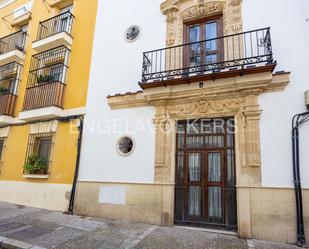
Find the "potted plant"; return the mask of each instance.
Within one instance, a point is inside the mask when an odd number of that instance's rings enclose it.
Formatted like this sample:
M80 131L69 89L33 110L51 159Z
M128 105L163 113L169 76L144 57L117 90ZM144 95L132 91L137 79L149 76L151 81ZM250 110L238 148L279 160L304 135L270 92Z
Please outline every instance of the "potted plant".
M52 82L54 79L55 78L51 75L39 75L37 78L37 83L39 84L43 84Z
M24 170L26 174L33 175L44 175L48 174L48 163L47 161L42 159L38 156L34 155L32 155L28 157L24 166Z
M9 89L3 86L0 86L0 95L1 95L5 94L9 92Z

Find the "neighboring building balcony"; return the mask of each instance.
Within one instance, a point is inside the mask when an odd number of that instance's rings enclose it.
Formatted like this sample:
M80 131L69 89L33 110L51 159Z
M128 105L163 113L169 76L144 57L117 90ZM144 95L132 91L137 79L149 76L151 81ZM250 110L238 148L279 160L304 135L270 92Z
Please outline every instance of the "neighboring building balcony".
M20 31L18 32L17 32L1 38L0 41L0 66L3 65L7 64L14 61L19 63L22 64L25 58L25 54L24 51L27 35L24 31Z
M12 27L20 27L25 25L28 24L31 19L32 15L31 11L32 3L33 2L29 1L22 6L15 9L12 12L5 16L1 18L4 22Z
M50 0L49 3L50 6L53 7L63 8L69 5L73 4L74 0Z
M30 70L28 78L28 82L24 99L22 112L18 115L21 120L29 121L44 118L53 118L61 116L63 104L63 100L65 88L66 75L68 68L68 59L70 50L65 47L59 47L33 56L30 67Z
M4 125L9 124L13 122L13 118L12 118L14 113L15 105L17 99L17 95L18 87L20 79L21 65L15 62L0 67L0 125Z
M151 51L143 53L143 63L142 82L139 83L143 89L148 88L179 84L224 78L253 73L273 71L276 66L273 56L271 40L270 27L262 29L251 31L190 43Z
M71 34L73 23L74 17L70 11L61 14L44 21L40 22L37 36L37 40L33 42L32 46L37 52L41 52L57 47L61 46L65 46L71 48L73 41Z

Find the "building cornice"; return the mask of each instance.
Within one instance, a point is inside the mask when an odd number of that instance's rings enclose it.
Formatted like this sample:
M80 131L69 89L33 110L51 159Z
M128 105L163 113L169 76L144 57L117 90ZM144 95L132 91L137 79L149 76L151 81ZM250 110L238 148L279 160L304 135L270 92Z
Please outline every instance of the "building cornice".
M183 85L170 86L147 89L145 91L132 94L120 94L113 96L107 96L108 103L111 109L124 109L149 106L154 106L163 102L172 103L183 102L186 98L186 102L198 98L202 95L208 99L221 99L242 97L252 95L259 95L263 93L283 91L289 83L290 73L283 73L273 74L269 72L233 77L226 79L219 79L215 81L206 81Z

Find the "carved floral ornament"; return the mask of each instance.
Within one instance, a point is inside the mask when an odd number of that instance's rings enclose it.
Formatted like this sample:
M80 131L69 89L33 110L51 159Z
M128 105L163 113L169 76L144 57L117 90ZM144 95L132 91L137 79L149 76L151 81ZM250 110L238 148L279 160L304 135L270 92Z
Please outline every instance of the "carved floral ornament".
M206 1L198 1L201 2L197 5L191 7L182 12L181 17L182 20L185 20L209 15L222 13L224 9L225 5L225 1L214 1L206 3L204 2Z
M193 103L176 105L167 106L167 113L170 115L178 115L199 114L205 114L215 112L229 112L234 111L236 112L240 110L245 101L243 98L230 99L224 100L207 100L205 95L201 95L198 101Z

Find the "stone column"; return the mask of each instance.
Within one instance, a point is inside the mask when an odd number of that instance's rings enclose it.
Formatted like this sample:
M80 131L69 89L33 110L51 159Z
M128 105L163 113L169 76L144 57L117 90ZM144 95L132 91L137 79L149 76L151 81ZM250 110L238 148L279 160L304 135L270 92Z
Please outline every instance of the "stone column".
M259 123L261 111L258 104L258 97L259 93L246 93L245 101L242 112L237 115L238 131L238 151L237 153L239 157L238 159L237 176L237 194L238 216L238 227L240 236L246 238L252 238L251 223L250 188L254 186L261 186L261 170L260 147L260 140Z
M162 206L161 215L161 225L169 226L173 224L173 214L174 192L174 185L172 181L173 177L172 176L173 172L172 168L174 155L172 143L173 143L174 133L175 132L174 125L174 121L170 120L166 112L165 103L160 103L155 106L156 112L154 121L155 131L155 183L161 186L162 191L161 202L161 208Z
M246 184L257 186L260 186L261 182L261 169L260 146L260 139L259 124L261 111L259 108L257 95L250 95L246 97L246 101L244 109L244 115L246 120L245 129L245 146L246 160L247 174L248 176Z

